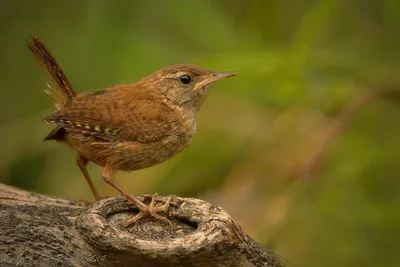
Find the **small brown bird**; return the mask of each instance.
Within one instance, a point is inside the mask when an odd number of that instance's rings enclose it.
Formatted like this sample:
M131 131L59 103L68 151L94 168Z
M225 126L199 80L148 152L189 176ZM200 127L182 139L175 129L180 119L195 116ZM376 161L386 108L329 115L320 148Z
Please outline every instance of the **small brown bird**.
M117 170L132 171L150 167L165 161L185 149L191 142L196 130L196 118L200 107L205 100L214 82L235 75L231 72L216 73L196 66L183 64L168 66L152 74L133 84L117 86L98 91L76 94L61 68L49 51L37 36L33 36L32 41L27 41L27 46L51 75L58 87L44 91L55 100L56 111L44 118L45 122L56 125L44 140L54 140L66 143L77 152L77 164L85 177L93 193L96 200L101 199L86 169L86 165L90 161L102 166L102 176L106 182L112 186L139 208L140 212L132 218L126 222L126 226L148 214L161 220L168 221L165 217L156 213L168 210L170 197L164 206L155 207L155 194L150 205L146 205L123 189L115 180L115 175Z

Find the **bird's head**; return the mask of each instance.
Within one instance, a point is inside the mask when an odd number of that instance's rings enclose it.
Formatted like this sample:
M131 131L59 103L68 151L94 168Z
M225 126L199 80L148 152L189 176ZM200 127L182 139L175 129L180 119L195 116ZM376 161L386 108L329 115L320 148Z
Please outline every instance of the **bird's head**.
M236 75L236 73L230 72L214 72L207 70L195 65L183 64L175 65L168 66L144 78L141 82L144 82L148 84L158 92L168 101L183 108L194 108L198 110L206 98L213 84L217 81Z

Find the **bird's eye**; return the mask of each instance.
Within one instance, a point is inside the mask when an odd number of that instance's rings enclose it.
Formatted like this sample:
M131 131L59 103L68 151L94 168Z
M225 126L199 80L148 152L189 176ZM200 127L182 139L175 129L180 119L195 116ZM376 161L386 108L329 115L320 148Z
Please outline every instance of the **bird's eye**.
M181 77L179 78L182 83L186 85L190 83L192 80L190 76L186 75L181 75L183 76L179 76Z

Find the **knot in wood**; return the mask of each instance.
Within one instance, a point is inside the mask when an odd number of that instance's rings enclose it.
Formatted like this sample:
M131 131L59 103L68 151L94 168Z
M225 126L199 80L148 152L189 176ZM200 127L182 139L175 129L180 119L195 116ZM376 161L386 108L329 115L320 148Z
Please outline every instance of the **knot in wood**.
M138 212L124 197L103 199L89 206L76 220L77 227L88 243L100 250L107 251L107 257L112 259L114 254L116 259L121 260L121 251L125 254L127 258L135 258L137 262L141 262L141 266L165 266L266 266L283 266L280 260L261 250L262 254L255 256L264 259L264 265L254 265L250 259L254 257L255 242L245 234L242 230L220 207L198 199L186 198L177 198L171 203L168 216L171 221L171 225L153 218L145 218L126 228L122 224L133 215ZM158 205L165 203L167 197L158 197ZM147 205L151 198L137 197Z

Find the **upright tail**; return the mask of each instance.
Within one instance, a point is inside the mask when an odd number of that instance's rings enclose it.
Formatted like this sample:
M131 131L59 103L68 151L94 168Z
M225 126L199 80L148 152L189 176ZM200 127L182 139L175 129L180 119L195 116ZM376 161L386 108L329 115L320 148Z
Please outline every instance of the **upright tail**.
M59 65L56 60L43 43L37 36L33 36L31 42L27 40L26 42L29 49L46 69L51 76L53 80L57 85L58 88L54 89L49 86L49 90L45 90L45 93L54 99L56 107L59 108L64 106L71 101L71 98L76 96L76 94L72 88L70 83Z

